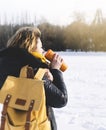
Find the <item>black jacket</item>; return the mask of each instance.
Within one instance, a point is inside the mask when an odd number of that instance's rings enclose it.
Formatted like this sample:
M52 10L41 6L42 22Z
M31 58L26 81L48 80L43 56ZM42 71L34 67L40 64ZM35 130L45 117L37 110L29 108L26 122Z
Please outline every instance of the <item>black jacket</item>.
M36 72L39 67L46 68L48 68L48 66L44 63L41 62L41 60L36 58L27 52L26 50L18 48L8 48L1 51L0 52L0 88L1 88L5 80L8 75L15 76L19 76L20 70L23 66L28 65L32 67L35 71ZM63 73L58 70L54 69L50 69L50 70L52 74L54 79L53 82L52 82L45 77L44 78L46 81L44 85L45 89L46 98L47 110L48 111L47 113L49 118L51 122L52 130L57 130L54 114L52 108L52 107L57 108L59 108L65 106L67 102L67 92L65 84L63 80L62 74Z

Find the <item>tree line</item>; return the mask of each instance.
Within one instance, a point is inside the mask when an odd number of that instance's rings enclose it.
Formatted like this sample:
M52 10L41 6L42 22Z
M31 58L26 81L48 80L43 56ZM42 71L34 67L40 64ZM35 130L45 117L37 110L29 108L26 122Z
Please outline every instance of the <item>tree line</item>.
M96 24L92 22L91 24L88 24L80 18L79 20L79 18L66 26L62 26L50 24L49 22L43 22L38 24L37 27L41 30L42 36L41 34L41 39L44 45L46 51L47 50L50 48L56 51L64 51L68 50L73 51L106 51L106 35L105 37L106 31L106 20L103 20L102 23L96 23ZM0 49L5 48L6 44L8 40L20 27L27 26L35 26L35 24L31 23L24 23L20 24L14 24L16 25L11 24L7 24L1 25L0 23Z

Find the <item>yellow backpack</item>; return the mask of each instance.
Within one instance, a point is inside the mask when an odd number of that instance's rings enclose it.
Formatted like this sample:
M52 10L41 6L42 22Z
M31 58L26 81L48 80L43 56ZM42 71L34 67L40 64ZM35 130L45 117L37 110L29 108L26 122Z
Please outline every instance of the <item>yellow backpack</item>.
M0 130L51 130L50 122L48 119L46 111L46 103L44 87L44 82L42 79L43 76L45 72L45 69L42 69L40 68L35 76L33 76L33 71L31 67L26 66L22 68L20 73L20 77L8 76L6 80L3 85L2 89L0 91L0 103L4 104L3 105L3 109L2 113Z

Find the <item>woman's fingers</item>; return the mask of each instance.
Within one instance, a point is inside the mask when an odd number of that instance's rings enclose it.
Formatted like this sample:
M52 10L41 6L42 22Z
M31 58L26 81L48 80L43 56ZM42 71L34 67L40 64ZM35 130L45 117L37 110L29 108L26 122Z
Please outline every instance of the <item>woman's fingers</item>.
M63 59L57 54L55 54L51 63L51 68L56 69L60 69L61 65L62 65Z

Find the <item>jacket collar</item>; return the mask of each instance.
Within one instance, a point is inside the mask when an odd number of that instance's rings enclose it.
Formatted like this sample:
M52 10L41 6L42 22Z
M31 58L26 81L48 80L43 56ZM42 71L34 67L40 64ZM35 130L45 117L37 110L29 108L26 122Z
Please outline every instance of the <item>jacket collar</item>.
M18 48L12 47L8 47L10 48L6 48L0 51L0 57L15 57L17 59L18 57L18 59L26 61L28 63L32 63L33 65L36 64L37 66L44 67L48 68L48 65L47 65L40 60L42 59L40 59L36 57L35 57L31 54L25 49Z

